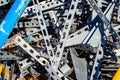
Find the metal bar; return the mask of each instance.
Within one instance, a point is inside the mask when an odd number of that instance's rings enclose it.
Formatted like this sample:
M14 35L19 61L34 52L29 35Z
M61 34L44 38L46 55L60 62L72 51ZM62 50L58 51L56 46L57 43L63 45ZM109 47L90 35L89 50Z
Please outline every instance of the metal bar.
M39 6L35 6L36 10L40 11L39 12L39 14L36 12L38 19L41 30L43 37L44 40L46 45L47 51L48 54L51 62L52 64L54 57L54 52L52 46L50 42L50 38L48 32L47 27L45 23L45 22L41 8L40 4ZM39 4L39 1L37 0L37 4ZM34 6L35 4L34 0L33 1Z
M99 44L98 49L95 60L94 61L94 65L93 66L91 75L90 80L97 80L99 74L100 66L101 65L104 52L105 44L106 46L106 41L101 39L100 43Z
M45 3L41 2L37 5L36 4L32 6L26 8L24 12L21 17L23 17L37 12L38 14L38 10L35 9L35 6L39 6L40 5L41 6L41 10L44 11L48 10L61 6L65 5L66 4L59 1L57 1L46 3L46 1L43 2Z
M56 71L53 69L52 68L49 64L48 60L42 57L41 56L38 52L27 43L23 40L25 39L23 39L19 36L16 36L16 39L14 40L15 42L16 43L23 49L31 56L39 63L43 66L45 67L45 68L53 78L55 80L61 80L60 76L59 78L60 71L59 73L58 70ZM59 74L57 74L58 72ZM62 77L63 77L63 76L62 75Z
M4 43L5 42L12 31L15 25L18 21L20 18L20 17L22 14L24 10L27 6L29 4L30 0L15 0L14 4L12 6L7 14L0 25L0 49Z
M78 2L78 0L72 0L71 5L69 9L69 12L64 26L63 30L62 34L63 33L61 36L59 44L57 46L56 54L53 62L52 65L54 68L54 69L58 69L60 63L61 57L62 57L65 46L65 43L68 37L69 33L72 23L72 22L74 18L75 13L77 8Z
M112 25L111 25L109 21L100 9L97 5L95 1L93 0L88 0L90 4L94 9L97 13L100 18L107 27L108 27L109 31L109 33L110 31L116 41L120 41L119 37L115 30L114 30Z

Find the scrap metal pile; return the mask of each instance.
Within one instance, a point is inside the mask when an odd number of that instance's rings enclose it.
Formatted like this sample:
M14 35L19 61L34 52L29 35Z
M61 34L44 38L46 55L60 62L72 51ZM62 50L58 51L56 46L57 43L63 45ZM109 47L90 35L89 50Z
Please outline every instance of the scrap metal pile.
M48 0L44 1L38 0L0 0L0 48L1 46L0 55L0 80L113 80L120 80L115 75L120 66L120 0Z

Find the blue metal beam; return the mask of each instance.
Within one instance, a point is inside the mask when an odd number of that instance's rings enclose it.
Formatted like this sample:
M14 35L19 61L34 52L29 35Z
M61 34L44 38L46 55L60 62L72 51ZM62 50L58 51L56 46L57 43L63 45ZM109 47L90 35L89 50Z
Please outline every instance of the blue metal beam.
M10 9L5 17L0 25L0 47L1 49L3 45L9 36L13 29L16 24L20 18L20 17L22 14L24 10L27 6L29 4L30 0L15 0L15 1Z

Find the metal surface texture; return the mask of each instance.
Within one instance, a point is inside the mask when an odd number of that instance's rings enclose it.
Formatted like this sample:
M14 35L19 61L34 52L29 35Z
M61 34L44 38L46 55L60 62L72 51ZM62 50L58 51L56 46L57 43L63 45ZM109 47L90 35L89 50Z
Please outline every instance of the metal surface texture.
M0 54L0 80L119 80L120 62L120 4L120 0L42 0L44 1L38 0L0 0L0 49L1 47Z

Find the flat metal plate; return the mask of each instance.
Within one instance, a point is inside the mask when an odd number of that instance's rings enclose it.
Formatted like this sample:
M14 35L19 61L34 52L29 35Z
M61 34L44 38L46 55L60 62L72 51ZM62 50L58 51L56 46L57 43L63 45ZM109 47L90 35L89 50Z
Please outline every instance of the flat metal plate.
M84 80L87 80L87 63L85 59L83 58L79 58L75 55L76 51L74 48L70 48L70 51L73 63L75 70L75 72L77 80L82 80L80 79Z

